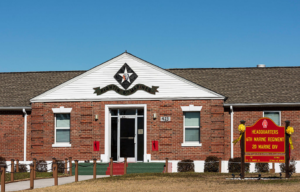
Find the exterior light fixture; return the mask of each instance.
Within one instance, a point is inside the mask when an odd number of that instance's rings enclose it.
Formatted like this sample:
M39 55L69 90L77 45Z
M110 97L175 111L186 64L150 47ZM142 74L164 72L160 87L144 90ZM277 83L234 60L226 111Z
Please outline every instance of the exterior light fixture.
M95 120L98 120L98 115L96 114L95 116Z
M157 117L156 113L153 114L153 119L156 119Z

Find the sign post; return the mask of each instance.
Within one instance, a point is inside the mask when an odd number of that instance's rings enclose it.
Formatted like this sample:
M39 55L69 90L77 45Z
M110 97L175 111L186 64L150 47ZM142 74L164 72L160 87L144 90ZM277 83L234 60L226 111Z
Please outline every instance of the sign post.
M244 131L241 136L241 146L240 144L241 150L241 179L244 179L245 173L245 136L243 135L245 135ZM243 120L239 122L242 124L245 125L245 121Z
M288 178L289 178L289 163L290 159L289 154L290 156L289 151L290 153L289 149L290 151L289 146L289 139L290 135L286 133L285 134L285 173L286 171L285 177ZM289 127L290 123L290 121L285 121L285 130Z

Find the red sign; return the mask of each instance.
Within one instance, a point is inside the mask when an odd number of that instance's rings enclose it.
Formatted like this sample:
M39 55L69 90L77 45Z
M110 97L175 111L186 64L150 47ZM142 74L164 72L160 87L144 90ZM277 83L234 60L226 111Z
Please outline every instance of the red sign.
M152 151L158 151L158 141L152 141Z
M250 155L245 155L245 162L248 163L252 162L259 163L257 162L262 163L272 163L270 162L277 163L284 163L285 161L285 157L284 155L272 156L262 156L252 155L254 156Z
M247 126L245 132L245 152L256 153L285 153L285 128L280 126L278 126L269 118L261 118L252 126Z
M94 141L93 147L94 151L99 151L100 149L100 142L98 141Z

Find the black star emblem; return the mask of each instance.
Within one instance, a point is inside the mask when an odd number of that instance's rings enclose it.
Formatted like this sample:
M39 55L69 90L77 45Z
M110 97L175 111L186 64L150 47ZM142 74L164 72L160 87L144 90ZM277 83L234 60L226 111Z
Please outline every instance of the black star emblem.
M138 77L136 73L125 63L114 76L114 77L119 84L125 89L127 89L137 78Z

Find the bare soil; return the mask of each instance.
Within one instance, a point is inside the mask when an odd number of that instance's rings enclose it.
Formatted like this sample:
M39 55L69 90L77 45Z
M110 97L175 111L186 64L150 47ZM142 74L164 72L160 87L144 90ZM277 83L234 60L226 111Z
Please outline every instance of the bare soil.
M159 173L155 174L130 174L122 176L116 176L108 178L104 178L79 182L70 184L32 190L35 192L70 191L81 191L85 192L92 191L120 191L124 192L131 191L180 191L184 192L197 191L267 191L300 191L300 174L293 174L292 178L288 179L270 180L230 180L225 178L232 178L232 174L208 173L174 173L164 174ZM279 177L279 174L261 173L262 177ZM246 174L246 177L258 177L258 174ZM237 173L235 177L239 177Z

